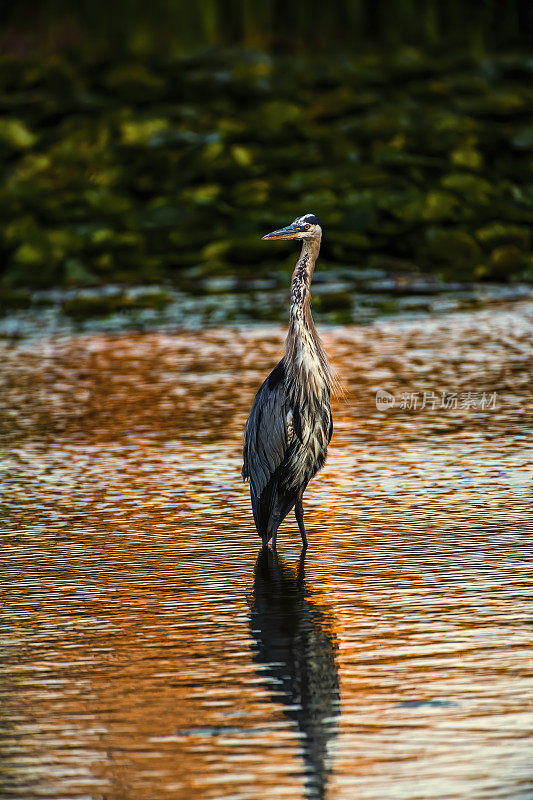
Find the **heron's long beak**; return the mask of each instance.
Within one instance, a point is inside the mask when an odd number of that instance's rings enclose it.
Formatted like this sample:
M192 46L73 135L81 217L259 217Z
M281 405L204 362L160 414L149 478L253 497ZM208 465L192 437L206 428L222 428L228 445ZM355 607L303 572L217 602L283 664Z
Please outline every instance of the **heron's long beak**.
M301 231L300 227L293 222L292 224L284 228L277 230L262 237L263 240L278 239L289 239L296 238Z

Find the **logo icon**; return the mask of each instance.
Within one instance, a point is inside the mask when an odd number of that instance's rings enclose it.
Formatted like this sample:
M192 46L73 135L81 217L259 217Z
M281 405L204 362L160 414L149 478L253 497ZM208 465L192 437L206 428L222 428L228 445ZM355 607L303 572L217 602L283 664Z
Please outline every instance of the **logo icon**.
M383 389L379 389L376 393L376 406L377 410L382 411L386 411L394 407L395 403L395 399L394 395Z

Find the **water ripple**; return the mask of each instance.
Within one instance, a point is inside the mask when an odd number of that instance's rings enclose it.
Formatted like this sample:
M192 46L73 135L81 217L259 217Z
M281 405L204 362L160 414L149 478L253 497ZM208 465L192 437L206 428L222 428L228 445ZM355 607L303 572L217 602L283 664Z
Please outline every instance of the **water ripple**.
M306 494L310 547L305 562L299 560L299 536L293 519L280 529L278 558L261 555L239 469L243 425L255 390L282 350L281 329L71 336L1 345L0 399L2 444L3 602L0 612L2 798L161 799L274 797L393 800L523 800L532 796L533 683L531 673L533 426L533 303L520 303L489 311L324 331L325 344L344 382L345 396L334 401L335 432L327 465ZM401 408L401 396L425 393L498 394L495 408ZM379 388L396 397L395 407L379 411L375 399Z

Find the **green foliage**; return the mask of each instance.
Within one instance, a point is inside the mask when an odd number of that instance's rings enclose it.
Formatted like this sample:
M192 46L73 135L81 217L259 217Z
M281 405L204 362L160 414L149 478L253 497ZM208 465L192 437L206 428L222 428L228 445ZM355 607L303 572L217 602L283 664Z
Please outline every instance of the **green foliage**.
M531 277L533 258L529 230L533 221L532 66L527 58L431 57L410 49L393 56L283 58L242 51L211 52L187 57L145 57L84 62L80 58L55 55L35 62L7 57L0 61L0 208L4 222L0 232L1 284L7 288L171 280L190 287L192 274L208 276L231 274L245 279L269 275L281 265L288 269L294 252L261 242L261 235L310 210L324 222L323 263L350 269L400 263L460 278ZM330 310L343 313L347 298L342 294L321 300Z

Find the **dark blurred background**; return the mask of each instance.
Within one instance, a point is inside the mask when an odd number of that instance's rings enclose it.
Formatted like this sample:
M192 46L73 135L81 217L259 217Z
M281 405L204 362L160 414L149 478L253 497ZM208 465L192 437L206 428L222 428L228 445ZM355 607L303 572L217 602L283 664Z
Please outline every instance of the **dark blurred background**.
M533 219L533 4L521 0L393 0L273 1L245 0L82 2L22 0L1 10L0 125L1 290L4 304L20 296L20 289L170 282L194 294L212 276L239 282L271 276L294 262L294 251L260 242L260 235L309 211L321 217L325 230L321 268L342 274L352 270L429 273L453 280L529 281L533 278L531 227Z

